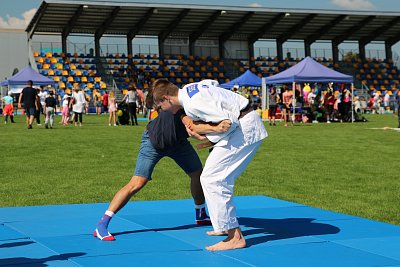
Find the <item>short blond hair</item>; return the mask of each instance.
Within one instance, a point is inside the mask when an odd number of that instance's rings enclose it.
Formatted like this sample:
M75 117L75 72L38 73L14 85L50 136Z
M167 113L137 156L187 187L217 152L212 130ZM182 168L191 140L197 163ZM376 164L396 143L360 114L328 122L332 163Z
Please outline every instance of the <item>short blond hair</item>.
M159 79L155 81L154 80L152 87L154 104L162 100L164 96L177 96L178 94L179 89L177 86L165 79Z

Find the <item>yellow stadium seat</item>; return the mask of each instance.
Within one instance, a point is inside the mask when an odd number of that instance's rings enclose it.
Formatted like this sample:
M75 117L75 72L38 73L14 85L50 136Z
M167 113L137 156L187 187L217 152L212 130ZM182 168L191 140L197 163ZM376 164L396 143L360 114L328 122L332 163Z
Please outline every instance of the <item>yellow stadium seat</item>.
M36 51L34 51L33 54L34 57L38 57L39 55L40 54Z
M101 89L106 89L107 87L106 83L102 82L101 83L100 85Z
M87 83L87 86L89 89L93 89L93 84L91 83Z
M70 64L70 69L72 70L76 70L76 66L74 64Z
M51 68L48 72L48 76L54 76L54 72Z
M59 76L54 76L53 79L54 81L59 82L60 80Z
M82 72L80 70L76 70L75 72L75 76L82 76Z
M70 82L74 82L74 78L72 76L68 76L67 81Z
M57 62L57 58L52 57L51 60L50 58L51 63L56 64Z
M88 77L84 76L81 78L81 82L86 83L87 83L87 78Z
M46 63L44 64L43 65L43 69L49 69L50 67L50 65Z
M46 54L45 54L47 58L52 58L52 56L53 56L51 52L46 52Z
M99 83L101 81L101 77L95 77L94 79L96 83Z
M57 65L57 70L63 70L63 65L59 63Z
M59 84L59 88L64 89L65 89L65 83L64 82L60 82Z
M63 70L62 72L62 76L68 76L68 71L67 70Z

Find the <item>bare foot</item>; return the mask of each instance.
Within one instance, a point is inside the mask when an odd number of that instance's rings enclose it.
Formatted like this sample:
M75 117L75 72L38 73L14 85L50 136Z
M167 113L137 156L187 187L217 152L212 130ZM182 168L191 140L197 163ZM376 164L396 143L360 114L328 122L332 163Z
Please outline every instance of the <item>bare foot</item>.
M228 235L228 231L217 232L213 231L207 231L206 234L210 236L226 236Z
M212 251L230 250L244 248L246 247L246 242L244 238L243 237L239 238L235 238L235 237L232 238L228 237L228 238L222 241L211 246L206 247L207 250Z
M206 247L207 250L212 251L230 250L243 248L246 247L246 242L244 238L240 229L241 228L236 228L228 230L228 237L224 240L211 246Z

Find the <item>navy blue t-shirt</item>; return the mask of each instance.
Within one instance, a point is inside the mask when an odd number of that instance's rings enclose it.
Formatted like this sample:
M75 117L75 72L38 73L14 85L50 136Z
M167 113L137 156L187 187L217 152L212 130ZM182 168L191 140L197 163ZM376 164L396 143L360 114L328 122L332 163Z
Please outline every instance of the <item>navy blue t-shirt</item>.
M181 143L186 141L189 136L184 125L181 120L181 116L185 114L183 108L175 114L168 111L160 111L157 118L150 122L147 126L147 128L150 140L153 146L157 149L163 150L171 148Z
M24 107L27 108L35 108L35 103L37 94L37 90L34 88L30 87L26 87L22 90Z

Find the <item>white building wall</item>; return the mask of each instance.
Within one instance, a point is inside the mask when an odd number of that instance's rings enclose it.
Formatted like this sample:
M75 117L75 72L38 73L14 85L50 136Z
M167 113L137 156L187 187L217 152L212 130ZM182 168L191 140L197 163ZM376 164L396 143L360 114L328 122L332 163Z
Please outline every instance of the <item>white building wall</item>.
M7 76L8 77L12 76L13 71L16 67L20 70L28 65L28 48L27 33L23 30L14 30L0 29L0 80L4 80Z

